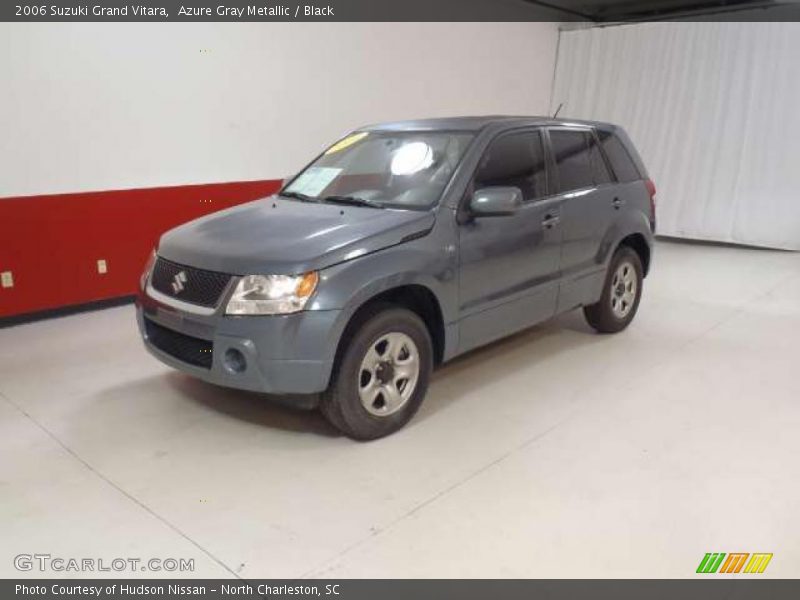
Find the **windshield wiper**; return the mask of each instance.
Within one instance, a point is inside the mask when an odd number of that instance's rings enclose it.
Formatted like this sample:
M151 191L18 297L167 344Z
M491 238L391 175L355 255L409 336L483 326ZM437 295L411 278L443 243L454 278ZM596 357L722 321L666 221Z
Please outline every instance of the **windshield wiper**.
M357 206L363 206L381 209L386 208L380 203L366 199L353 196L335 195L323 197L323 201L337 204L341 204Z
M278 195L283 197L295 199L306 202L314 202L316 201L313 197L299 192L289 191L281 191Z

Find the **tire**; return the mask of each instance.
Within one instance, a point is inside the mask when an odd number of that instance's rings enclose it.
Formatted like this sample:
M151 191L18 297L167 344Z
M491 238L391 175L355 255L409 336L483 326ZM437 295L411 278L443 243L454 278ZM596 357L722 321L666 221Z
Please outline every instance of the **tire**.
M376 305L361 317L342 340L342 348L335 364L328 389L321 395L320 410L330 423L350 438L365 441L384 437L402 428L416 413L426 394L433 365L433 349L430 335L426 326L417 314L409 310L391 305Z
M629 247L621 246L614 254L608 268L601 297L597 303L583 307L584 315L590 326L600 333L616 333L626 328L633 319L638 309L642 292L643 272L641 260L637 253Z

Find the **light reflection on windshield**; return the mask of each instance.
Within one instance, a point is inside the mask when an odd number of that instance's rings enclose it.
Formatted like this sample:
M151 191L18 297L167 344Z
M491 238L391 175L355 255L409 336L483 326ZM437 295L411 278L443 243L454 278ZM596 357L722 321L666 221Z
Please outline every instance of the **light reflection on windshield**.
M436 203L455 170L474 135L467 133L425 132L357 132L339 140L295 178L283 191L300 196L306 196L323 200L327 197L356 199L388 208L426 209Z

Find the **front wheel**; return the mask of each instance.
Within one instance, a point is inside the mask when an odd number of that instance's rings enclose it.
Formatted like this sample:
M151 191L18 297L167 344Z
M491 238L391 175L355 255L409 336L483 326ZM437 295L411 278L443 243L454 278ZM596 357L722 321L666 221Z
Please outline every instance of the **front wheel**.
M329 387L322 395L320 409L329 422L349 437L360 440L370 440L386 436L398 430L410 420L424 399L433 365L432 343L427 328L418 315L406 309L395 307L382 307L372 311L363 319L357 329L343 341L344 349L334 369Z
M594 329L601 333L615 333L626 328L633 319L638 309L642 291L643 272L641 260L634 250L626 246L622 246L615 253L610 262L601 298L597 303L584 307L584 314L587 321Z

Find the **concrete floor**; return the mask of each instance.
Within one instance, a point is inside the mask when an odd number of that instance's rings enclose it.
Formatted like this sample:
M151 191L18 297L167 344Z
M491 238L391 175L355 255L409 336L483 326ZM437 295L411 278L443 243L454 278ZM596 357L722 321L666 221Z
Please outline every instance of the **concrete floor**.
M164 367L142 349L129 306L0 330L0 577L14 577L13 555L36 552L65 557L194 557L197 577L691 577L705 552L774 552L765 576L800 577L800 272L800 253L660 242L638 317L627 331L615 336L595 336L575 312L454 361L436 373L425 405L406 429L389 438L364 445L336 435L318 415L281 408L256 395L212 387Z

